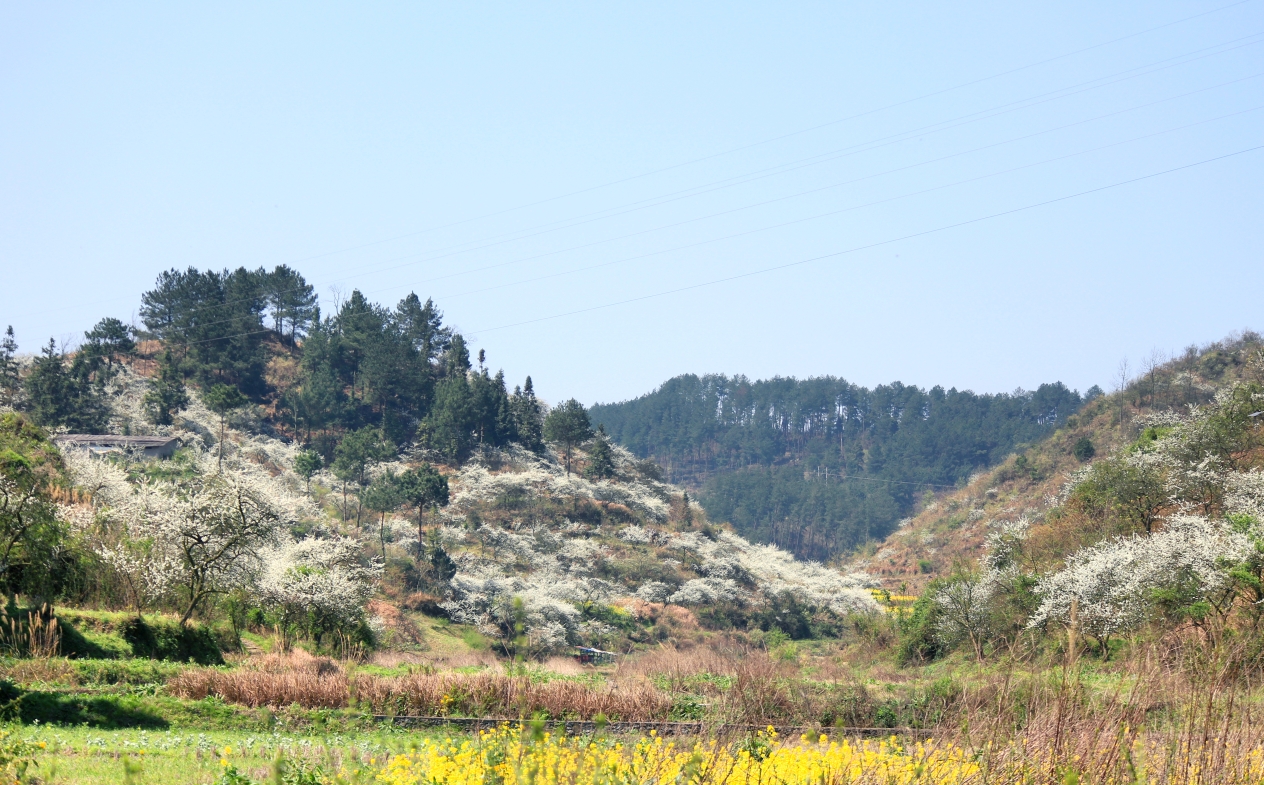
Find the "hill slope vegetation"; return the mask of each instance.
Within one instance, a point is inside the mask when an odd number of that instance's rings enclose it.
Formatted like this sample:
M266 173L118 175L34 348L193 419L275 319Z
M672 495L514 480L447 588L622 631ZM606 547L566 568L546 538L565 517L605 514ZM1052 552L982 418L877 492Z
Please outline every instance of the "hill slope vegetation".
M741 377L684 375L671 379L655 391L631 401L593 406L591 415L618 442L642 458L651 458L666 467L672 480L699 490L699 498L713 519L731 521L739 533L761 542L771 542L808 558L827 559L867 541L884 539L924 494L960 484L978 470L1000 463L1017 445L1034 443L1051 433L1084 403L1080 395L1059 383L1041 385L1036 391L991 395L935 387L929 390L897 383L869 389L832 377L754 381Z

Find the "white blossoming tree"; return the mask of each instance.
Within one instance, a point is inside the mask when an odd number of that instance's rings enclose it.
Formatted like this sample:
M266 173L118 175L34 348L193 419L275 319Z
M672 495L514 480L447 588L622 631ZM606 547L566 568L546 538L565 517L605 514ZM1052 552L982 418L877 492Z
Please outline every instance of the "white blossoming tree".
M1033 627L1053 622L1070 623L1073 603L1078 609L1076 622L1081 631L1097 639L1105 653L1111 637L1136 628L1163 607L1204 624L1212 614L1221 615L1228 610L1233 599L1221 592L1230 586L1230 570L1251 554L1253 547L1248 537L1232 528L1226 521L1216 521L1194 516L1178 516L1154 534L1114 538L1082 550L1069 557L1064 568L1040 580L1036 590L1042 601L1028 624Z
M337 536L286 542L266 549L263 553L263 567L257 583L259 602L277 613L283 630L302 629L314 639L327 632L340 632L356 625L363 619L365 604L372 595L381 572L381 564L375 561L366 565L362 562L359 543L350 538Z

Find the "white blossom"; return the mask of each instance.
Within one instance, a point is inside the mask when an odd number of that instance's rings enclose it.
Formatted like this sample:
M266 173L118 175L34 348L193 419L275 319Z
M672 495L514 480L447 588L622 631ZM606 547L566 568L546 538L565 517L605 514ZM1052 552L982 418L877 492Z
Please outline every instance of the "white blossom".
M359 543L350 538L342 537L317 538L309 537L299 541L285 543L265 549L262 556L264 566L257 583L259 597L263 605L278 608L289 621L310 615L341 625L350 625L361 617L364 606L374 591L381 569L380 563L362 564Z
M1250 555L1252 545L1247 537L1231 529L1226 523L1195 516L1174 516L1163 529L1151 534L1115 538L1079 551L1068 558L1063 569L1040 580L1036 589L1042 603L1029 621L1031 627L1052 621L1069 622L1073 599L1078 603L1078 625L1087 633L1101 639L1134 628L1145 621L1151 611L1153 590L1171 587L1193 588L1197 596L1207 596L1223 586L1227 579L1226 568Z

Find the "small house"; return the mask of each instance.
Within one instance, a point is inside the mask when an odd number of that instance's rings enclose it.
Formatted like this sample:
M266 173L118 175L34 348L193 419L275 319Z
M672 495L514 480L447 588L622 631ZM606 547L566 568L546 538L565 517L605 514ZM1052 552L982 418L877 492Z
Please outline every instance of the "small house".
M152 458L166 459L172 456L180 444L179 439L168 437L71 434L53 437L53 441L61 450L74 449L85 450L95 455L117 452Z

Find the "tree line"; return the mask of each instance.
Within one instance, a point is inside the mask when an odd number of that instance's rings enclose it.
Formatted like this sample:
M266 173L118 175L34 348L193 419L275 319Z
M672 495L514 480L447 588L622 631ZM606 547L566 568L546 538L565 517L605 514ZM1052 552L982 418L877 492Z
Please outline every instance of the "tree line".
M654 459L668 468L671 479L700 488L700 500L712 518L731 521L740 533L757 540L775 543L805 557L824 559L867 540L883 538L929 488L959 484L975 471L1000 461L1018 445L1037 441L1078 409L1084 399L1061 383L1043 384L1036 390L994 395L936 387L926 390L898 382L869 389L835 377L752 381L743 376L683 375L632 401L594 406L590 412L615 440L641 457Z
M275 429L309 445L329 464L337 458L339 445L348 434L372 431L390 453L410 443L426 447L458 462L479 445L503 446L513 441L533 450L543 447L545 408L535 395L530 377L510 392L502 372L490 373L483 350L473 359L464 337L445 325L434 303L411 293L392 308L374 303L355 290L329 314L322 314L312 287L299 272L283 265L271 270L167 270L141 298L141 327L135 328L113 318L103 319L73 352L61 351L52 339L23 373L16 358L17 344L10 326L0 347L0 402L26 412L37 425L76 432L103 432L110 422L109 384L121 363L141 350L158 364L144 403L148 418L156 425L169 425L190 400L191 387L220 415L250 403L265 406Z

